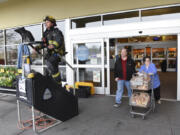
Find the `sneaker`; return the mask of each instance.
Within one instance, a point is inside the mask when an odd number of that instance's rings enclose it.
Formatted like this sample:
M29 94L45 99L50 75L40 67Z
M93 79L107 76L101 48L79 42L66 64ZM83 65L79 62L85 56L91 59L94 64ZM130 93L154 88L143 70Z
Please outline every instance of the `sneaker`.
M161 100L157 100L159 101L156 103L161 104Z
M116 108L120 107L120 104L118 103L116 103L112 106Z

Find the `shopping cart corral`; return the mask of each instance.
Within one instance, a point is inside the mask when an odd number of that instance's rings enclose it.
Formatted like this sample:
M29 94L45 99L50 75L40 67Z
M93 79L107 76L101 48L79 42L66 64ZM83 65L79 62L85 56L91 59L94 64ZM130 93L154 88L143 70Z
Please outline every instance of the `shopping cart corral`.
M137 73L136 75L135 73L130 81L130 83L132 91L132 95L129 102L130 104L130 113L133 118L136 116L134 115L139 115L143 117L141 118L145 119L145 115L146 117L151 111L154 112L155 108L154 92L153 87L153 81L154 77L153 75L149 75L145 73Z

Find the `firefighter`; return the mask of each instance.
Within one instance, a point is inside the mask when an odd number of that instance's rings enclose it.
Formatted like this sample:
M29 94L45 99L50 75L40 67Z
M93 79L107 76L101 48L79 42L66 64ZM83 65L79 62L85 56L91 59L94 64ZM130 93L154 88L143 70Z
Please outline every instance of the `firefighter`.
M61 86L61 78L59 70L58 65L61 60L61 57L65 55L65 51L64 38L62 32L55 26L57 26L56 21L53 17L49 16L46 16L44 20L46 28L45 32L43 34L43 39L42 37L43 44L41 44L35 47L35 50L38 51L45 48L48 50L45 53L45 60L47 67L47 69L50 74L55 81Z

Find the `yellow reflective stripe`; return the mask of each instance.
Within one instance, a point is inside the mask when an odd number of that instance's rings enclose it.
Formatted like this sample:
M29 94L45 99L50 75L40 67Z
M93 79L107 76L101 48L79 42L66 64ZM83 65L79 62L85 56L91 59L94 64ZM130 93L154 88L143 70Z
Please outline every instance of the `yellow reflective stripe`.
M59 72L53 75L51 76L54 78L58 77L60 74Z
M53 41L53 46L54 44L57 48L59 45L57 41Z
M49 45L53 44L53 40L50 40L48 41Z
M57 48L59 45L59 43L58 42L53 40L49 40L48 44L49 42L49 45L55 45Z

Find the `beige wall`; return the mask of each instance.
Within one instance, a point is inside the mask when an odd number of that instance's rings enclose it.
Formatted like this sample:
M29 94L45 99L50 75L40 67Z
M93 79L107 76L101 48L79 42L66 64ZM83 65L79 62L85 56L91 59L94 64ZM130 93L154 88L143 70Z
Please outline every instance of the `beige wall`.
M7 28L9 28L22 25L32 24L41 22L44 16L47 15L51 15L57 18L58 19L63 19L65 18L81 16L90 15L109 12L116 11L132 9L148 7L164 5L175 4L180 3L180 0L9 0L8 2L0 3L0 29Z

